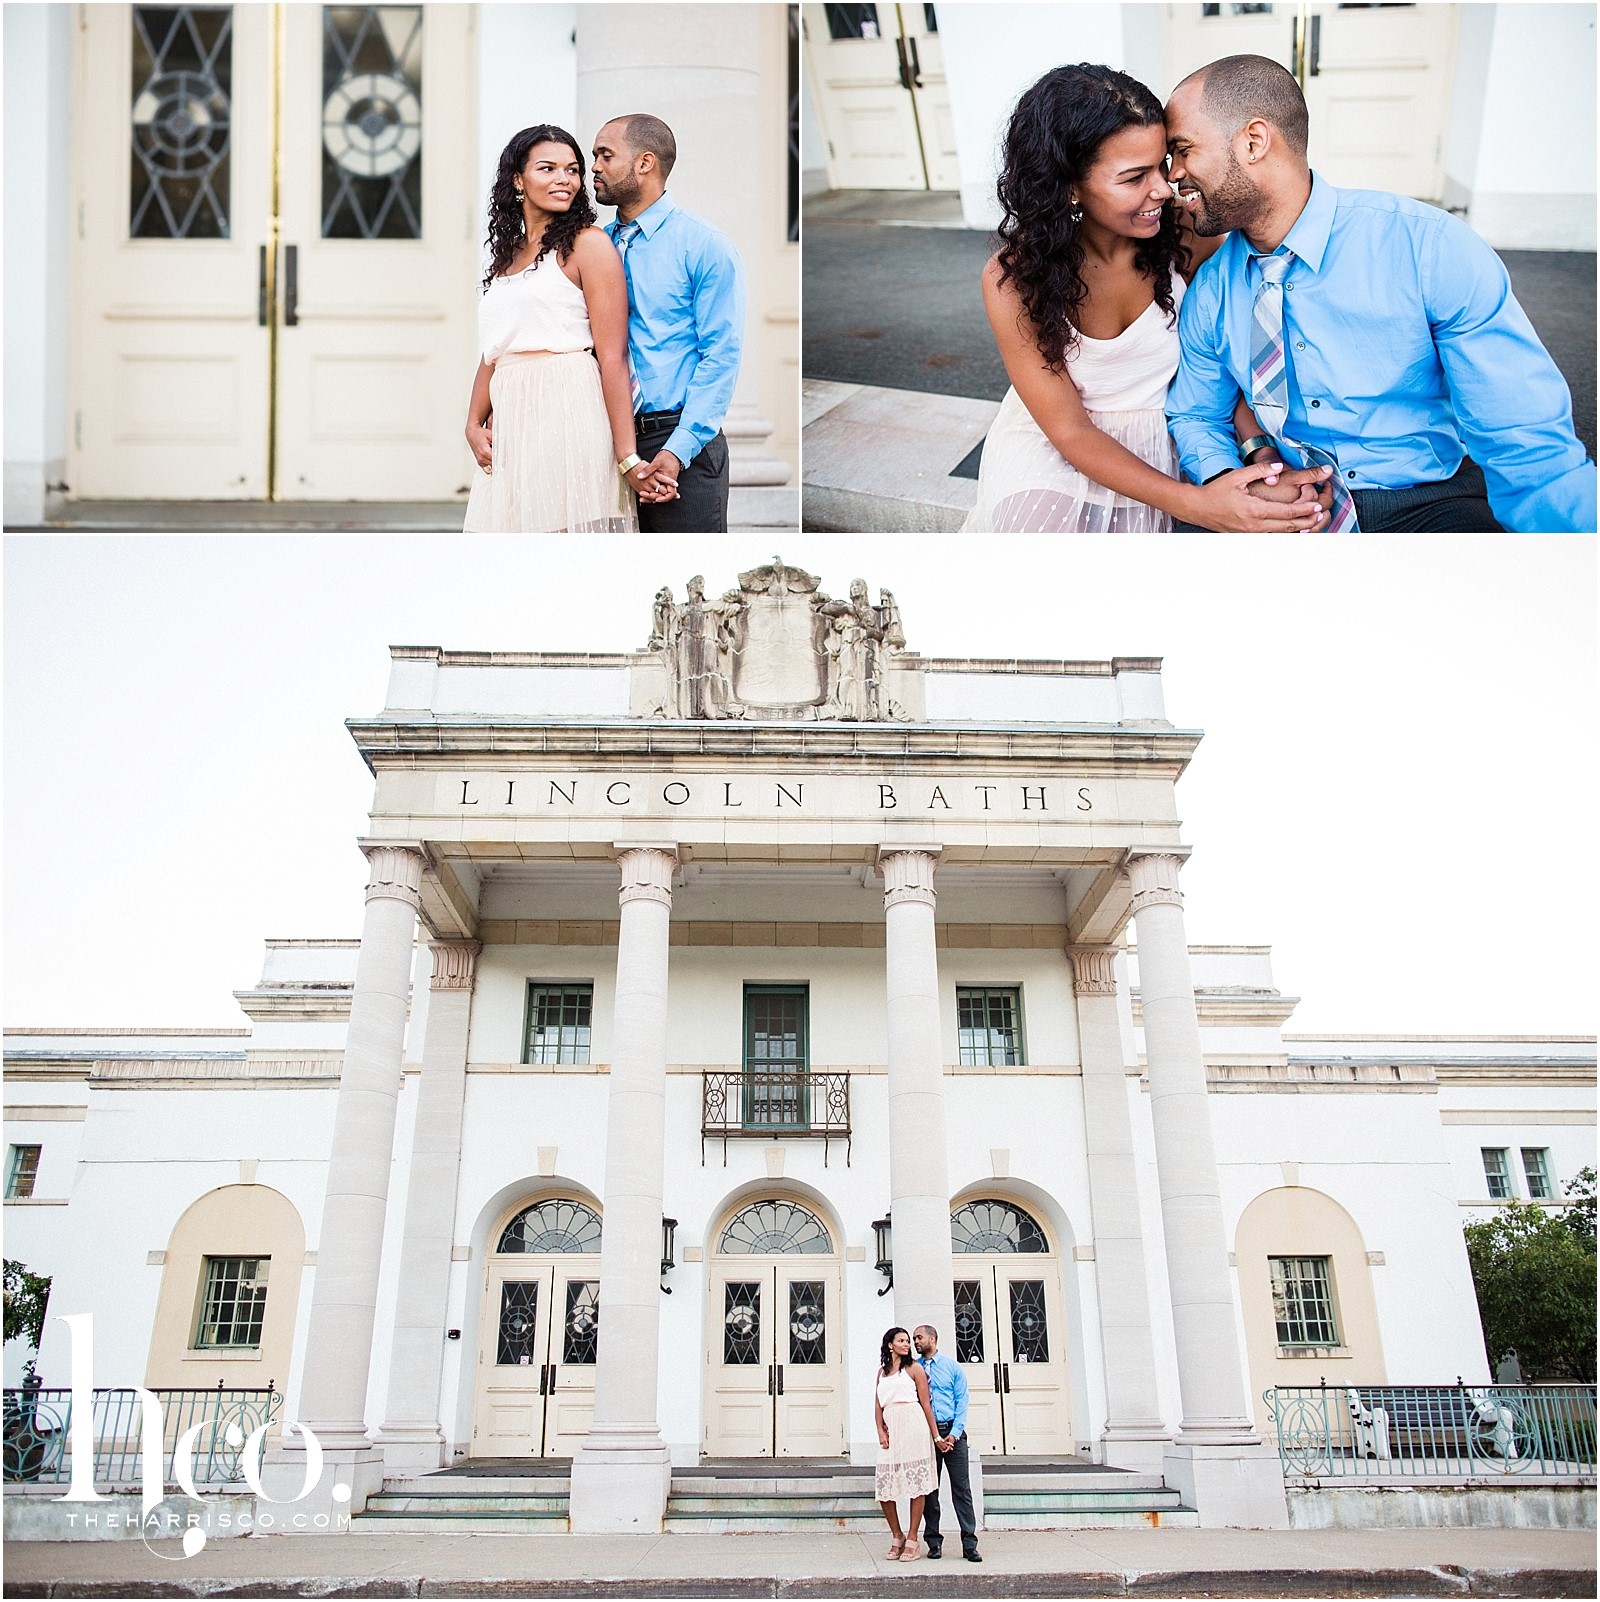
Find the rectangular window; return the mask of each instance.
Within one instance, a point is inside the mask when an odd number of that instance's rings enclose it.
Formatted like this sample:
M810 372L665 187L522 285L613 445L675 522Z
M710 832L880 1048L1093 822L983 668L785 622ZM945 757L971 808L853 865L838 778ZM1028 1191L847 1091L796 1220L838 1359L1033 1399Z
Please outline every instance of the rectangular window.
M747 1128L809 1128L808 1043L808 991L806 986L746 986L744 1000L743 1125Z
M536 983L529 986L528 1019L523 1061L529 1063L568 1064L586 1064L590 1062L591 1026L593 987L590 983L553 985Z
M1521 1155L1527 1187L1527 1194L1531 1199L1553 1200L1554 1195L1549 1173L1548 1150L1539 1148L1521 1148Z
M1512 1196L1512 1189L1508 1150L1501 1148L1482 1148L1481 1152L1488 1190L1489 1197L1496 1200L1507 1199Z
M1326 1257L1269 1257L1269 1263L1277 1340L1280 1347L1338 1347L1340 1342L1335 1320L1331 1289L1330 1259Z
M12 1145L10 1148L5 1195L7 1199L24 1199L33 1195L41 1149L40 1145Z
M978 987L957 987L959 1063L966 1065L1017 1066L1024 1062L1023 1045L1020 1021L1020 991L1015 988Z
M270 1259L265 1257L206 1257L202 1312L194 1345L198 1348L258 1348L261 1341Z

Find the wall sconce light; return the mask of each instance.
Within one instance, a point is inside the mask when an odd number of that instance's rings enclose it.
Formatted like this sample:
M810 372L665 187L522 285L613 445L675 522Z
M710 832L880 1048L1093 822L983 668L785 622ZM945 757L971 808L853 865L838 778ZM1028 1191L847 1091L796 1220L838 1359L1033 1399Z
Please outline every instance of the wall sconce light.
M889 1292L893 1287L892 1231L890 1215L886 1214L882 1219L873 1222L877 1259L875 1268L886 1277L886 1283L877 1294L881 1297Z
M675 1266L675 1232L678 1222L675 1218L662 1217L662 1245L660 1271L663 1280L668 1272ZM671 1288L664 1283L660 1287L665 1294L672 1294Z
M450 1340L459 1340L461 1337L461 1329L449 1329L446 1333L446 1338Z

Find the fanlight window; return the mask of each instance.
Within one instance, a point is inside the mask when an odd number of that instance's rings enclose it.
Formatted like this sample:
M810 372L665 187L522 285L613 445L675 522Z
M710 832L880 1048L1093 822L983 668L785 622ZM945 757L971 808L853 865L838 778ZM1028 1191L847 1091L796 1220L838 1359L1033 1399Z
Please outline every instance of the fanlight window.
M742 1210L728 1225L721 1238L718 1250L727 1254L824 1254L832 1252L833 1244L826 1228L815 1215L797 1204L786 1201L763 1201Z
M503 1253L573 1254L597 1254L601 1244L601 1220L592 1209L576 1201L558 1199L541 1202L528 1208L507 1224L496 1251Z
M1018 1206L998 1200L981 1200L964 1204L953 1213L951 1219L952 1251L957 1254L1015 1253L1047 1253L1049 1245L1039 1224Z

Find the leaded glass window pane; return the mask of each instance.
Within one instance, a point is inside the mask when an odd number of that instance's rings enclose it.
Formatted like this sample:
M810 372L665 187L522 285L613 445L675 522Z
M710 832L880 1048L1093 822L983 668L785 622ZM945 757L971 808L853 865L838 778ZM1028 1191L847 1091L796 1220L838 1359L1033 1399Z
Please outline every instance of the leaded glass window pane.
M1328 1257L1269 1257L1269 1264L1277 1339L1279 1346L1337 1347L1340 1343L1334 1317Z
M1039 1224L1021 1208L1001 1200L981 1200L965 1204L954 1212L951 1219L952 1251L958 1254L1009 1253L1044 1253L1050 1248Z
M800 52L798 6L790 4L788 11L787 87L788 91L787 242L797 242L799 238L800 154Z
M745 990L745 1032L743 1122L746 1128L809 1128L809 1101L807 1080L806 991L803 987L751 987Z
M1490 1199L1508 1199L1512 1194L1511 1180L1507 1149L1482 1148L1482 1157Z
M831 40L855 38L875 39L882 37L877 5L869 3L829 3L824 6Z
M760 1282L728 1282L725 1287L724 1364L740 1366L754 1365L760 1363Z
M423 6L324 6L322 145L322 238L413 239L422 238L422 108Z
M532 984L529 988L527 1036L523 1060L528 1063L587 1064L590 1060L593 988L591 983L556 985Z
M503 1282L496 1361L497 1365L530 1366L533 1360L538 1296L538 1282Z
M825 1363L825 1287L822 1281L793 1281L789 1287L789 1363L799 1365L812 1365Z
M22 1199L32 1197L35 1188L38 1165L42 1150L39 1144L11 1146L5 1194L7 1198Z
M259 1347L264 1318L270 1258L207 1257L200 1323L195 1342L195 1348Z
M958 1363L981 1363L985 1361L984 1325L979 1281L963 1281L954 1284L954 1309L957 1356Z
M1043 1281L1012 1281L1009 1288L1013 1347L1013 1360L1017 1363L1043 1363L1049 1360L1047 1325Z
M506 1226L496 1250L500 1252L559 1254L594 1254L600 1252L601 1224L598 1214L583 1204L563 1198L536 1203L524 1210Z
M1553 1195L1548 1166L1548 1153L1547 1149L1521 1148L1521 1154L1527 1185L1527 1195L1533 1199L1552 1199Z
M571 1365L593 1365L596 1361L599 1308L598 1281L569 1281L566 1287L566 1314L563 1329L563 1363Z
M764 1201L746 1208L733 1219L724 1231L718 1250L726 1254L762 1254L831 1253L833 1245L827 1230L816 1216L798 1204L786 1201Z
M232 7L132 7L130 237L172 239L226 238L230 235Z
M965 1065L1015 1066L1023 1062L1019 992L1016 988L957 987L959 1061Z

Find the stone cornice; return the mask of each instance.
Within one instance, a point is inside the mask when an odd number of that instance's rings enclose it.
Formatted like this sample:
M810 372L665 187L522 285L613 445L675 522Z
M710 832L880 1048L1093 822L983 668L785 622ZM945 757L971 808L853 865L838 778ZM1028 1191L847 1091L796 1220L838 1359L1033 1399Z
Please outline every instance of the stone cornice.
M234 998L246 1015L254 1021L343 1022L349 1018L354 988L354 981L344 982L300 982L258 987L233 992Z
M1281 1024L1292 1015L1301 998L1284 996L1276 992L1220 992L1197 990L1195 994L1196 1012L1201 1025L1233 1023L1266 1024ZM1143 1025L1142 1006L1139 992L1135 986L1132 997L1133 1021L1136 1027Z

